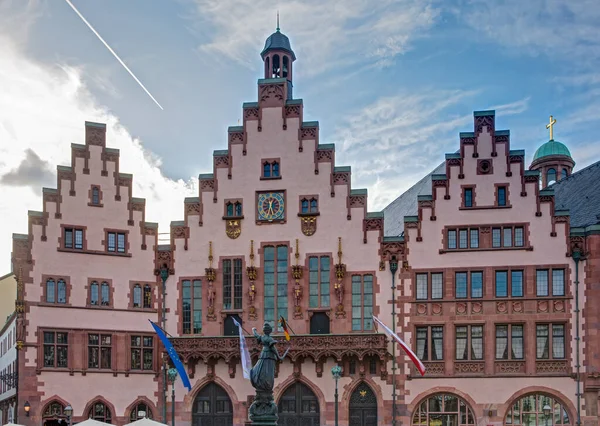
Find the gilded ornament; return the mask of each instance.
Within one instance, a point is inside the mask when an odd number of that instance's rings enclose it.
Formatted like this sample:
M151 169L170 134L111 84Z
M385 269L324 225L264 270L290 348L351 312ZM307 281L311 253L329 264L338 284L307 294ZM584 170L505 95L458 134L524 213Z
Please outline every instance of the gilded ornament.
M334 285L335 294L336 294L338 302L336 309L336 318L345 318L346 316L343 303L344 295L343 279L344 279L346 272L346 265L342 263L342 238L338 236L338 262L335 266L336 276L337 281Z
M240 236L241 232L241 221L236 219L237 220L227 220L226 223L226 234L229 238L233 239L237 239Z
M256 308L255 308L254 304L256 296L256 287L254 282L257 278L257 269L254 265L254 242L255 241L251 240L250 245L250 266L247 267L247 275L250 282L248 293L249 307L249 320L256 320L257 318Z
M303 291L302 287L300 284L299 280L302 279L303 273L303 267L299 263L299 241L297 238L295 241L295 262L296 264L292 266L292 275L295 280L294 295L294 319L301 319L303 318L301 306Z
M309 217L302 217L301 220L301 227L302 231L305 236L311 236L315 234L317 227L317 217L315 216L311 216Z

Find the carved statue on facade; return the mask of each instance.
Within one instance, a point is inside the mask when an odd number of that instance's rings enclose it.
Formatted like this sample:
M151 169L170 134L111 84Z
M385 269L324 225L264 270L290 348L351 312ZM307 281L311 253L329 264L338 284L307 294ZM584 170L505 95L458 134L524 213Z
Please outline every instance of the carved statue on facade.
M278 418L278 408L274 401L273 392L276 366L279 361L283 360L287 352L280 356L275 346L277 342L270 335L272 331L272 327L269 323L265 322L263 326L263 335L258 334L255 327L252 329L253 333L257 340L263 347L262 351L257 362L252 368L250 372L250 378L252 386L256 389L256 396L252 404L249 409L249 418L253 423L263 425L276 425Z

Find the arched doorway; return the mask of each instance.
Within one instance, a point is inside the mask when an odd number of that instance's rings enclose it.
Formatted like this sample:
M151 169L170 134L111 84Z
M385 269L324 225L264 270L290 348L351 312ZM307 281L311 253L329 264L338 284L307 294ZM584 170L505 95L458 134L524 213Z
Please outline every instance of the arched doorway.
M42 422L43 426L67 426L67 421L66 417L64 413L64 408L63 404L55 400L46 405L42 414Z
M153 419L153 413L150 407L144 402L139 402L131 409L129 417L130 422L134 422L143 418Z
M279 414L278 426L295 426L299 425L306 426L320 426L320 412L318 399L309 387L300 382L296 382L287 388L279 400L278 409Z
M192 426L233 426L233 412L231 400L225 390L221 387L213 382L211 382L201 389L196 396L192 409Z
M349 426L377 426L377 399L372 389L364 382L361 382L356 388L350 397L349 410Z
M453 394L447 393L438 393L430 396L419 404L413 416L412 426L470 426L476 424L474 415L472 410L466 402L461 398Z
M559 400L548 395L539 393L533 393L525 396L514 402L507 412L504 424L511 426L515 425L538 426L570 426L573 424L565 407Z

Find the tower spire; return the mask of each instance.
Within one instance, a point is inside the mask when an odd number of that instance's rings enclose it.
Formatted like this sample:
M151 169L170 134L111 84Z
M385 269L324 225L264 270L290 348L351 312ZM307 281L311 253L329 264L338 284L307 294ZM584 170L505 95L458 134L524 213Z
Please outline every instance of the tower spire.
M280 31L279 16L279 11L277 11L277 24L276 31L278 32Z

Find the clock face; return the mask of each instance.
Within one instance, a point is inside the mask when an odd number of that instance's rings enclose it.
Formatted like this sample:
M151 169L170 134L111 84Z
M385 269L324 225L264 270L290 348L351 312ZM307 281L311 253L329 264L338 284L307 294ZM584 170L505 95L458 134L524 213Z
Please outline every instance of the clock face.
M270 192L266 193L259 193L257 199L257 206L258 220L271 222L274 221L280 221L285 219L284 200L284 196L283 192Z

